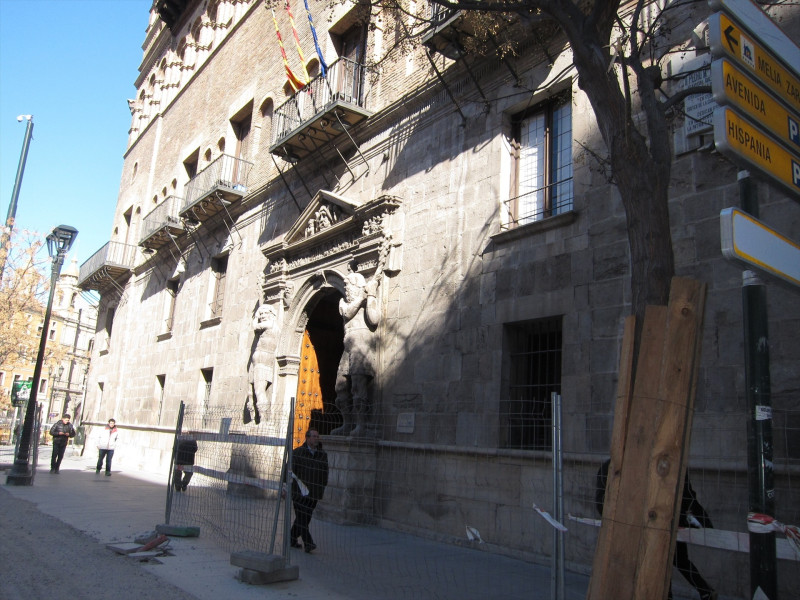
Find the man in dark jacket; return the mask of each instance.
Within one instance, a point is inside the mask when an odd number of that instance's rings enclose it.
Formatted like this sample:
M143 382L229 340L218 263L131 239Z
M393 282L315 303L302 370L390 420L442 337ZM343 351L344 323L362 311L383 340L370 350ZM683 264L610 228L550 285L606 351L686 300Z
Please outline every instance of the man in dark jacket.
M295 514L295 520L291 529L291 546L299 548L298 537L302 538L305 552L310 553L317 547L308 531L313 512L319 500L321 500L328 482L328 460L326 452L321 448L319 432L311 427L306 433L306 442L292 452L292 498Z
M186 491L188 485L193 475L193 466L195 462L195 455L199 449L196 440L192 437L188 435L183 435L178 438L173 476L173 485L176 491Z
M714 528L710 517L698 500L695 492L690 483L687 469L684 482L679 518L679 527ZM695 588L700 595L701 600L716 600L717 594L701 575L689 558L687 542L677 541L673 563L686 580ZM596 475L595 492L595 505L598 512L602 517L609 468L610 458L603 462ZM672 600L672 589L670 584L668 599Z
M69 439L75 437L76 432L73 426L70 422L71 416L68 414L64 414L61 420L55 423L51 428L49 432L52 438L53 446L51 460L51 473L59 474L60 465L62 461Z

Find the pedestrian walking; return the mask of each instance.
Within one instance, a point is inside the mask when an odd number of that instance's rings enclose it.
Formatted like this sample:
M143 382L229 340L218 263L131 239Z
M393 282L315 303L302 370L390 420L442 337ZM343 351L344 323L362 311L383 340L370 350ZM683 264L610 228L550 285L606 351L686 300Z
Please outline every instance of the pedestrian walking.
M188 485L193 475L193 468L195 461L195 456L198 450L198 446L196 441L191 435L183 435L178 437L178 442L176 450L175 463L173 475L173 485L176 491L186 491Z
M96 468L96 472L98 475L103 467L104 459L105 461L105 476L111 476L111 466L112 460L118 439L118 432L115 421L112 417L108 422L104 429L100 431L97 439L98 457Z
M698 500L695 492L691 485L687 470L684 481L679 518L679 527L714 528L711 520L705 509ZM718 596L717 592L709 585L689 558L687 542L677 541L673 563L681 574L695 589L699 593L701 600L716 600ZM596 475L595 492L595 505L598 512L602 517L610 460L606 459L600 467ZM672 587L670 582L668 598L672 600Z
M75 438L76 432L70 421L71 417L69 414L64 414L61 419L52 426L49 432L53 441L53 446L51 460L51 467L50 472L58 474L63 457L70 438Z
M291 546L297 548L301 547L297 540L298 536L302 539L305 552L310 553L317 547L309 531L309 527L313 512L319 500L321 500L328 482L328 472L329 468L327 454L321 447L319 432L313 428L309 428L306 433L306 442L292 452L292 501L295 513L295 519L291 529L290 538Z

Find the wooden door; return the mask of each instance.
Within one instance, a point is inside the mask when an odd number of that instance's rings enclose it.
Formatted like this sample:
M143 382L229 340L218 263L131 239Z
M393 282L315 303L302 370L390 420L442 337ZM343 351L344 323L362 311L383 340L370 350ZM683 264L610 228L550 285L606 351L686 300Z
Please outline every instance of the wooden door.
M293 431L293 447L295 448L305 443L305 436L310 424L312 410L323 410L323 402L320 384L320 372L316 352L310 338L308 330L306 330L303 336L301 358L296 399L295 416Z

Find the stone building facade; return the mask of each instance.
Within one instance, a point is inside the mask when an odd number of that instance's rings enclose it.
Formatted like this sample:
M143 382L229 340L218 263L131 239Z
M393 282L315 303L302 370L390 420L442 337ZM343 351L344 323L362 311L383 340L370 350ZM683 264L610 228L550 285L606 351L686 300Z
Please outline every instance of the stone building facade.
M519 528L534 503L551 496L551 393L563 398L563 436L575 482L572 513L589 514L593 473L609 449L623 319L630 313L630 278L625 216L616 191L592 159L604 151L589 104L579 88L563 38L521 40L515 56L454 62L437 36L453 22L435 18L423 41L440 51L427 54L422 44L378 62L402 31L390 12L365 5L310 3L325 66L318 58L304 14L294 15L306 63L298 61L286 12L255 1L162 2L174 11L151 11L132 111L132 122L110 242L82 266L80 285L102 295L84 419L100 426L112 415L127 433L118 465L167 469L178 407L242 405L248 393L248 366L255 343L252 319L262 303L274 308L278 325L270 389L274 409L286 413L301 384L304 333L314 342L322 404L309 415L339 465L358 465L366 474L356 482L372 499L348 504L347 482L331 493L342 504L338 517L456 538L470 522L506 553L547 555L550 543ZM717 472L714 485L699 484L707 504L718 505L721 525L741 530L746 474L741 269L720 256L719 211L738 204L737 167L712 150L701 133L688 142L678 120L670 212L678 273L709 284L690 467ZM380 318L370 344L376 370L369 383L368 436L358 439L329 434L343 422L335 397L345 325L338 309L352 272L376 281ZM800 451L789 432L800 422L797 292L776 283L769 288L773 394L777 409L775 446L786 478ZM760 183L761 218L796 240L800 235L800 211L795 200L779 189ZM297 93L287 81L287 70L313 82ZM706 15L698 12L690 28L674 32L687 38ZM288 57L285 65L275 34L276 22ZM547 170L536 152L549 155Z

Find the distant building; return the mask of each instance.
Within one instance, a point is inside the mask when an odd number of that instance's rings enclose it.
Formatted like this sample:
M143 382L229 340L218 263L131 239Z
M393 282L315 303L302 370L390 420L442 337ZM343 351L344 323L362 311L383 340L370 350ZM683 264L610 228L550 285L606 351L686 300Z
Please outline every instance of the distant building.
M45 423L52 422L65 412L74 413L74 423L80 423L80 414L82 409L93 341L95 335L97 308L90 295L77 286L79 271L76 259L72 259L69 265L62 269L56 287L49 326L47 349L49 360L43 363L36 400L43 406L42 418ZM35 353L26 360L0 372L0 384L9 398L14 381L32 380L37 357ZM45 307L41 306L39 312L30 315L32 322L39 320L38 328L31 328L31 334L35 336L37 348L40 339Z
M132 121L110 241L81 267L78 285L101 295L83 420L99 427L112 415L126 432L127 452L114 464L167 471L180 402L199 410L243 405L249 393L248 371L257 340L252 323L259 305L271 306L277 322L269 393L274 410L287 415L292 398L306 399L303 427L318 426L329 453L348 453L348 437L331 433L347 422L336 402L346 325L340 311L352 272L376 281L380 320L371 339L366 438L373 440L368 522L444 536L463 536L465 520L509 553L548 555L549 537L528 536L516 524L530 518L531 504L551 498L552 393L562 397L571 512L593 516L593 474L609 450L623 321L630 312L630 270L625 216L617 194L590 154L604 152L592 111L572 69L570 50L559 36L525 38L505 59L461 56L450 46L460 18L433 5L426 44L374 64L402 33L390 10L310 1L324 63L319 59L305 15L294 15L306 63L299 63L286 11L274 9L288 58L284 64L270 11L260 1L157 2L150 14L131 112ZM747 502L746 418L741 290L742 269L721 257L718 212L737 203L737 167L709 149L709 134L693 133L690 140L678 122L670 207L677 272L709 284L690 465L716 474L712 484L692 479L718 522L740 528L741 507ZM769 290L777 478L788 487L789 462L800 457L789 432L800 424L800 332L796 291L772 284ZM762 218L799 240L798 204L781 191L761 183ZM310 84L298 92L287 79L288 72ZM785 522L800 521L796 507ZM587 554L567 557L585 565ZM689 45L688 55L706 52Z

